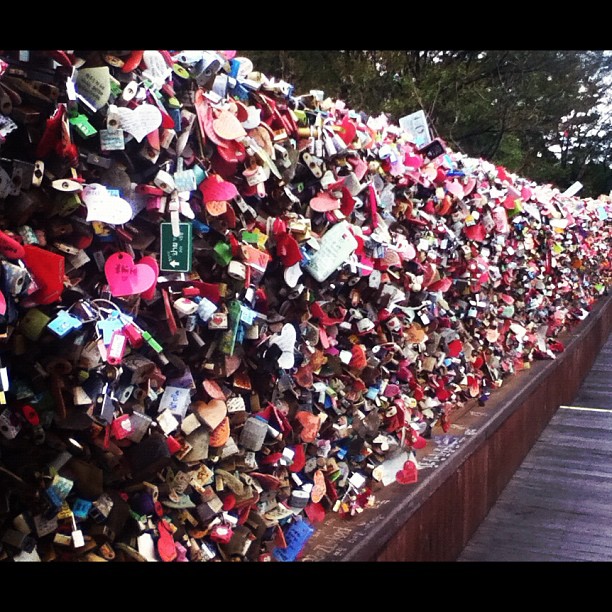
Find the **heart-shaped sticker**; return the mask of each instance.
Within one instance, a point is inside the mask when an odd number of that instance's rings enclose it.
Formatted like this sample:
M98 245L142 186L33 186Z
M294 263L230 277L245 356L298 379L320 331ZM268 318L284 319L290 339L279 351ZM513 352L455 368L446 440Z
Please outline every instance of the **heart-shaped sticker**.
M214 431L223 421L227 415L227 406L224 400L214 399L207 403L203 401L197 401L192 404L192 409L198 418L209 428Z
M418 478L418 473L417 468L414 462L409 460L404 463L403 468L396 473L396 481L402 484L409 484L417 482Z
M157 281L157 277L153 269L148 264L135 264L131 255L125 252L118 252L111 255L105 263L105 273L112 296L118 297L138 294L146 291L152 287Z
M120 119L120 127L134 137L137 142L141 142L148 134L158 128L162 122L162 116L161 112L157 107L150 104L143 103L134 109L127 107L115 107Z
M133 210L129 202L109 192L105 186L97 183L93 183L85 186L82 191L81 197L87 208L87 221L99 221L115 225L120 225L126 223L131 220L133 214Z
M273 337L269 342L269 346L276 345L282 352L278 360L278 366L283 369L289 369L293 368L295 361L294 352L294 348L297 336L295 328L292 324L288 323L283 326L280 334Z

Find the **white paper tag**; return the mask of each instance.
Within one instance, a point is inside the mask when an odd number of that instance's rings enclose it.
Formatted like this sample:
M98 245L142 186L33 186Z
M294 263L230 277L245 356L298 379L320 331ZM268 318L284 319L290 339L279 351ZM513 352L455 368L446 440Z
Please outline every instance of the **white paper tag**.
M317 281L323 282L340 266L349 259L350 255L357 249L358 245L357 241L350 231L348 222L344 221L337 224L327 231L323 237L318 251L312 258L305 268Z
M86 204L88 212L86 221L100 221L106 223L117 225L124 224L131 220L133 211L131 205L125 200L110 193L104 185L94 183L85 186L82 192L82 200Z

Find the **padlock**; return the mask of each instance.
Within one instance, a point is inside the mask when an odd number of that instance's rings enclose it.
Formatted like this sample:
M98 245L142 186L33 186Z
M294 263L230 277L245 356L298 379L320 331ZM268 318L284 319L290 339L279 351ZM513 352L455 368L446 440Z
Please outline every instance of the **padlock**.
M239 444L248 450L256 452L261 450L267 434L268 432L268 423L260 418L256 417L249 417L242 428L240 437Z
M9 528L4 531L0 537L0 542L20 551L31 552L36 548L36 540L31 535L14 529Z

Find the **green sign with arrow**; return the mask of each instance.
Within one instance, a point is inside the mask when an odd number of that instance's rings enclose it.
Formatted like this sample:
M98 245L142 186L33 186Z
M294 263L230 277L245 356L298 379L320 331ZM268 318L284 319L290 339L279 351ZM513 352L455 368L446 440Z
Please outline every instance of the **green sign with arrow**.
M178 235L174 235L172 225L169 221L160 224L160 270L164 271L181 272L190 272L192 264L192 224L187 222L182 222L178 224L179 231Z

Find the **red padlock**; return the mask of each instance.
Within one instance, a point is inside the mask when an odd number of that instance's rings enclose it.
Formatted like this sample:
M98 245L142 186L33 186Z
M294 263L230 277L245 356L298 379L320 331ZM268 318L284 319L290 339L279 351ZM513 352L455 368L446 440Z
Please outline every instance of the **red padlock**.
M215 526L212 530L210 534L210 538L215 542L222 544L228 544L231 539L233 535L233 531L229 525L224 524L220 524Z

